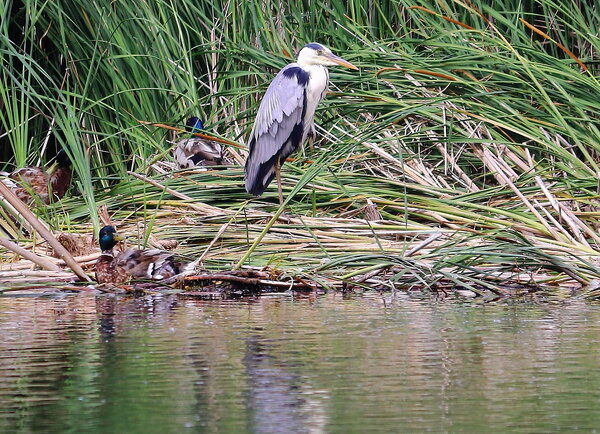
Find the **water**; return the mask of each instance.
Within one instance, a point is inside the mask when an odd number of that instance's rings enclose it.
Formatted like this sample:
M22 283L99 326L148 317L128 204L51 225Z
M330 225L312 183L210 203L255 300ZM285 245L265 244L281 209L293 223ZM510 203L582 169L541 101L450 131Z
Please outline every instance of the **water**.
M0 297L0 432L109 432L113 433L246 432L266 433L463 432L520 432L593 431L600 426L600 306L577 302L561 305L483 305L376 295L343 297L338 295L292 297L285 295L239 301L211 301L164 296L138 298L84 295L55 298Z

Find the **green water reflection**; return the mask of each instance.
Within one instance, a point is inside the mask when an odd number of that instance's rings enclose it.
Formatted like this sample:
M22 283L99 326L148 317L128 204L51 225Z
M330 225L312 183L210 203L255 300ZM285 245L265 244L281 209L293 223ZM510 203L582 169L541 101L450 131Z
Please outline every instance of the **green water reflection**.
M0 432L261 432L365 432L480 431L545 432L579 429L589 431L600 427L600 350L596 344L600 333L600 307L581 303L556 306L523 305L481 305L375 296L265 297L242 301L210 301L160 296L140 298L81 295L59 298L0 298Z

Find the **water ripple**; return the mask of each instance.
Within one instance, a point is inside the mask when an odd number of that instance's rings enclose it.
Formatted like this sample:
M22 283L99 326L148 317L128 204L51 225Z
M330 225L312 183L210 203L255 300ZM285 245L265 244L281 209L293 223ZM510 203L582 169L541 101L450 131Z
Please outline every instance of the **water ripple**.
M58 299L0 298L0 430L100 432L177 432L187 429L202 432L316 432L477 431L493 428L518 432L593 429L600 424L596 410L600 400L600 351L595 344L600 333L600 307L575 303L563 306L457 304L390 296L288 296L255 298L233 301L211 301L164 296L138 298L80 295Z

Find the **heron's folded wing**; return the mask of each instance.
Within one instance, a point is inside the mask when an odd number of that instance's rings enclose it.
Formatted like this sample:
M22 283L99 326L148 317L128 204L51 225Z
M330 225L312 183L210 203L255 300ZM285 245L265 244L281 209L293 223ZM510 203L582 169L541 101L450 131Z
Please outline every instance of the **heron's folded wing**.
M259 107L250 139L251 153L256 162L266 162L281 150L294 131L295 127L302 123L305 100L305 90L309 77L307 72L298 65L293 63L283 68L272 81L265 94Z

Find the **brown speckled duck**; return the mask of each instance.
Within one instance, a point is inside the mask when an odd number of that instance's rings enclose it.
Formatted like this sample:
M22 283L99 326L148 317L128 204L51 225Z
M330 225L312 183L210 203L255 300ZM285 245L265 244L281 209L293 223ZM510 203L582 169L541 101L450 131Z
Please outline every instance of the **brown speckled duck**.
M222 148L220 144L216 142L192 136L192 137L179 140L176 145L173 151L173 156L179 168L183 169L186 168L215 166L222 165L223 161ZM197 132L201 132L203 128L202 122L196 117L190 117L186 123L186 130L192 133Z
M97 283L110 283L115 284L126 283L132 279L153 280L167 279L180 273L185 270L185 264L175 261L174 254L156 249L136 250L128 249L115 255L113 251L114 246L125 238L118 234L113 226L104 226L99 232L99 242L102 253L96 262L95 269Z
M72 176L71 165L69 158L64 150L60 150L56 156L56 166L47 173L43 168L34 166L29 166L18 169L7 175L7 179L3 181L8 187L12 189L17 197L25 202L30 202L33 194L37 195L43 203L48 204L52 196L57 199L62 198L65 194L70 185Z

